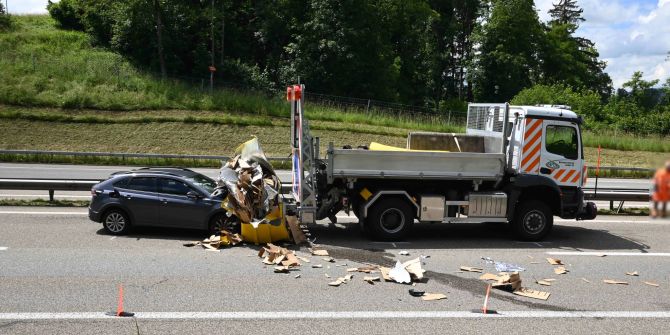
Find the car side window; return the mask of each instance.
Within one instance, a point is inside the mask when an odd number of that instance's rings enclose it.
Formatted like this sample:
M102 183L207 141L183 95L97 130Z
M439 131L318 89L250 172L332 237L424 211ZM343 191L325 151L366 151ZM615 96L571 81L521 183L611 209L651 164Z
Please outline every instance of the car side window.
M545 147L548 152L562 156L568 159L578 159L578 141L577 132L574 127L549 125L546 128L546 134Z
M125 178L121 178L113 183L113 186L119 188L126 188L129 180L130 180L130 178L124 177Z
M156 178L152 177L134 177L127 183L128 184L124 187L128 189L148 192L157 192L156 183Z
M159 178L159 185L160 193L170 194L177 195L185 195L193 190L182 182L174 179L166 178Z

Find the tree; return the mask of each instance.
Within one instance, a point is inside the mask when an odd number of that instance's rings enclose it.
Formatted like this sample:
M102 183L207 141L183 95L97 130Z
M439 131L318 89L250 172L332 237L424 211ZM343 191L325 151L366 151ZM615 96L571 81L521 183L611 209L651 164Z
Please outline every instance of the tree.
M658 90L654 90L653 87L659 83L659 79L648 81L642 79L643 75L642 71L636 71L632 76L630 80L624 83L621 87L630 89L630 98L639 106L647 110L649 110L658 104L660 99Z
M479 55L473 65L475 98L479 101L508 101L522 89L530 86L537 81L541 74L538 50L543 37L543 31L532 0L493 0L490 17L485 18L486 22L479 33Z
M543 83L564 83L574 87L582 87L599 93L604 101L611 93L611 79L604 71L606 63L598 59L599 55L593 42L583 37L577 37L573 35L578 28L580 23L585 20L582 16L583 10L577 5L575 0L560 0L549 12L552 18L546 30L545 39L542 48Z
M2 3L0 3L0 30L9 28L11 25L11 19L8 13L6 13L5 9Z

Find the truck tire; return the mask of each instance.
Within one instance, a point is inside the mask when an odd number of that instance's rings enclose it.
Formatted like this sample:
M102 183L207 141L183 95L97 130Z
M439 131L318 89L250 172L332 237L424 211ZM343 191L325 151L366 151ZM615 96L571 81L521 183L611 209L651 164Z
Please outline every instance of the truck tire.
M516 211L514 220L512 226L518 238L527 241L540 241L551 231L553 224L553 215L551 209L543 202L536 200L527 200L520 204Z
M411 230L414 221L414 217L411 206L404 200L396 198L382 198L372 206L365 221L365 228L375 240L392 241L396 241L404 239Z

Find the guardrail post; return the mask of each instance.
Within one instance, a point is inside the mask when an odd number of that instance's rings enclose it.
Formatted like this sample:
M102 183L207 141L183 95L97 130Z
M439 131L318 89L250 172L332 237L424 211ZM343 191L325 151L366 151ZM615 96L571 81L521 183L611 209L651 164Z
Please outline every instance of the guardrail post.
M52 202L54 201L54 192L55 194L54 190L50 189L49 192L49 201Z

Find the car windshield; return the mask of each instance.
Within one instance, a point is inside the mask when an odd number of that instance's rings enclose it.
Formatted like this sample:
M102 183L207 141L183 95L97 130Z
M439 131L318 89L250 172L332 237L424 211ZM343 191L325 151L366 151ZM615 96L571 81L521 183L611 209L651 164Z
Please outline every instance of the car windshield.
M212 179L208 177L201 174L197 174L187 179L190 181L194 184L199 186L205 189L210 194L214 191L217 186L216 182Z

